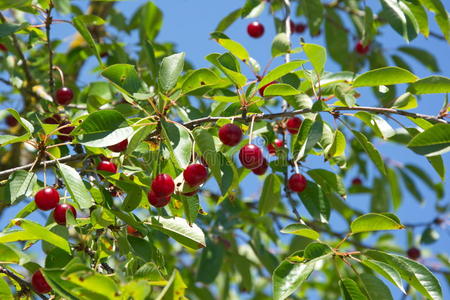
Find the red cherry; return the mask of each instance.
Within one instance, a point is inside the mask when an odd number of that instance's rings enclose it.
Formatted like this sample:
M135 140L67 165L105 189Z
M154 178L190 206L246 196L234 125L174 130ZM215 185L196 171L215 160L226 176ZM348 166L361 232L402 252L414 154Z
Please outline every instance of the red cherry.
M224 144L229 146L233 146L238 145L242 138L242 130L236 125L229 123L221 127L218 132L219 138L222 142Z
M61 122L61 116L58 114L53 114L52 116L47 118L43 120L43 123L48 124L60 124Z
M265 174L268 168L268 163L266 159L264 157L263 162L263 163L260 167L253 169L252 168L252 172L257 175L261 175Z
M297 134L302 123L302 121L301 119L296 117L291 117L293 118L288 119L286 124L288 132L292 134Z
M77 215L75 208L72 205L63 203L64 204L58 204L55 208L53 213L53 217L56 223L60 225L66 225L66 211L70 209L75 219Z
M74 137L69 135L71 134L70 133L76 128L73 126L69 126L59 129L59 133L62 133L57 137L62 141L67 142L72 141ZM61 123L61 127L62 126L70 124L69 122L65 121Z
M295 33L295 27L296 27L295 23L291 20L290 21L290 28L291 34Z
M42 294L47 293L48 293L53 290L52 289L47 282L42 273L41 270L38 270L32 275L31 282L32 285L34 290L38 293Z
M156 193L152 190L150 190L147 195L149 203L154 206L158 208L166 206L170 201L171 200L170 196L158 197ZM164 175L163 173L162 175Z
M269 144L267 147L270 155L275 155L276 153L276 148L281 148L285 145L283 145L283 141L275 138L274 143Z
M62 87L56 91L56 102L60 105L65 105L69 104L72 100L74 96L73 90L67 87Z
M306 179L303 175L299 174L294 174L289 178L288 183L288 188L293 191L296 192L301 192L305 190L307 185L307 183Z
M364 46L362 42L363 41L358 41L358 42L355 47L355 51L361 55L366 55L368 53L369 49L369 45Z
M362 184L362 180L359 178L357 177L352 180L352 185L360 185Z
M47 188L42 189L35 194L34 200L37 207L42 210L46 211L50 210L54 208L58 205L60 198L58 191L56 189L47 187Z
M260 23L256 21L253 21L255 22L250 23L247 28L247 31L250 36L254 38L258 38L261 37L264 33L264 26Z
M191 164L184 170L183 175L184 178L187 183L191 186L197 186L205 182L208 176L208 174L207 170L204 165L200 164Z
M14 127L18 125L19 123L12 115L8 115L5 120L6 124L10 127Z
M4 44L0 43L0 50L4 52L7 52L8 50L6 46Z
M411 260L416 260L420 258L421 256L421 252L418 248L414 247L411 248L407 250L407 254L408 258L413 259Z
M306 30L307 26L306 24L302 23L298 23L295 27L295 32L298 33L302 33Z
M126 139L114 145L108 146L107 148L112 151L115 152L122 152L126 150L128 145L128 140Z
M260 97L264 97L264 92L267 87L278 82L274 81L273 81L263 86L259 89L259 94L262 96Z
M241 149L239 153L239 158L241 163L245 168L250 169L254 169L259 167L263 164L264 160L263 154L260 148L257 146L253 144L248 144L241 148Z
M109 161L103 160L102 162L101 160L97 166L97 170L102 171L108 172L111 173L117 173L117 167L114 163Z
M182 195L187 196L193 196L197 194L198 192L198 190L197 190L190 192L182 193Z
M158 174L153 181L151 186L152 190L156 196L160 198L169 196L173 193L175 189L175 185L173 180L171 176L167 174Z
M133 227L129 225L127 227L127 233L131 235L134 235L138 233L138 231Z

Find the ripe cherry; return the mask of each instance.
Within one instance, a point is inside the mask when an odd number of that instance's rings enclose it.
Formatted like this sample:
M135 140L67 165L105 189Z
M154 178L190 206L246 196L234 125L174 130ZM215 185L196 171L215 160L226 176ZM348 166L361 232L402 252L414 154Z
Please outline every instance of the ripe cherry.
M275 155L276 153L276 148L281 148L285 145L283 145L283 141L278 139L275 139L273 143L269 144L267 147L270 155Z
M239 153L239 158L241 163L245 168L250 169L254 169L259 167L263 164L264 160L263 154L260 148L257 146L253 144L248 144L241 148L241 149Z
M67 87L62 87L56 91L56 102L60 105L65 105L69 104L72 100L74 96L73 90Z
M290 30L291 34L294 34L295 32L295 27L296 27L295 23L291 20L290 21Z
M306 189L307 183L306 179L303 175L299 174L294 174L289 178L288 183L288 188L293 191L296 192L302 192Z
M302 23L298 23L295 27L295 32L298 33L302 33L306 30L307 26L306 24Z
M288 119L286 124L288 132L292 134L297 134L302 123L302 121L300 118L296 117L291 117L293 118Z
M169 196L173 193L175 189L175 185L173 180L171 176L167 174L158 174L153 181L151 186L152 190L156 196L160 198Z
M8 115L5 120L6 124L10 127L14 127L18 125L18 122L12 115Z
M208 176L208 174L207 170L204 165L200 164L191 164L184 170L183 175L184 178L187 183L191 186L197 186L205 182Z
M148 200L150 204L158 208L166 206L170 201L171 200L170 196L159 197L153 190L150 190L147 195Z
M258 38L261 37L264 33L264 26L260 23L256 21L253 21L255 22L250 23L247 28L247 31L250 36L254 38Z
M42 294L47 293L48 293L53 290L52 289L47 282L42 273L41 270L38 270L32 275L31 282L32 285L34 290L38 293Z
M416 260L420 258L421 256L421 252L418 248L414 247L411 248L407 250L407 254L408 258L413 259L411 260Z
M8 50L6 46L4 44L0 43L0 50L4 52L7 52Z
M53 213L53 217L56 223L60 225L66 225L66 213L70 208L70 210L72 213L74 218L76 218L77 214L75 209L72 205L63 203L64 204L58 204L55 208Z
M60 198L58 191L56 189L47 187L47 188L42 189L35 194L34 200L37 207L38 208L42 210L46 211L50 210L54 208L58 205Z
M117 171L117 167L114 163L109 161L103 160L102 162L101 160L97 166L97 170L102 171L108 172L111 173L116 173Z
M67 142L72 141L74 137L69 135L71 134L70 133L76 128L73 126L69 126L59 129L59 133L62 133L57 137L62 141ZM65 121L61 123L61 127L62 126L70 124L69 122Z
M48 124L60 124L62 120L60 115L58 114L53 114L52 116L47 118L43 120L43 123Z
M369 45L364 46L362 42L363 41L358 41L358 42L355 47L355 51L359 54L362 55L366 55L369 51Z
M253 173L257 175L261 175L265 174L268 168L268 163L266 159L264 157L262 165L260 167L253 169L252 170Z
M238 126L234 124L228 123L221 127L218 132L219 138L223 144L230 146L233 146L238 145L242 138L242 130Z
M127 233L131 235L136 235L138 232L135 228L129 225L127 225Z
M352 185L360 185L362 184L362 180L358 177L355 177L352 181Z
M122 152L126 150L128 145L128 140L126 139L114 145L108 146L107 148L112 151L115 152Z
M262 96L260 97L264 97L264 92L267 87L278 82L274 81L273 81L263 86L259 89L259 94Z

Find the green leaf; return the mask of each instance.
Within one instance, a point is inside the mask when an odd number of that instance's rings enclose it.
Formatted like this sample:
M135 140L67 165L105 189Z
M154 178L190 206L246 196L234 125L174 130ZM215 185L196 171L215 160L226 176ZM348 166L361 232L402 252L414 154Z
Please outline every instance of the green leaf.
M110 66L103 70L101 75L111 81L114 85L118 89L129 96L131 96L139 90L141 84L136 70L133 65L125 64L117 64Z
M196 278L196 281L201 282L207 284L212 284L216 278L218 276L224 260L224 248L221 241L217 243L208 240L206 248L202 249L202 252Z
M448 16L447 10L443 4L440 0L420 0L420 3L423 5L435 14L435 18L445 38L448 40L450 39L450 22Z
M4 279L0 277L0 299L7 300L12 300L14 299L10 288L8 284L9 283L6 283Z
M404 47L399 47L398 50L412 57L429 69L430 71L435 72L440 72L435 56L431 53L423 49L417 48L418 47L402 46Z
M386 173L384 162L380 154L377 149L373 146L373 144L369 142L367 138L363 133L353 130L352 131L352 132L359 143L363 148L364 150L381 173L385 175Z
M96 57L100 66L104 66L99 52L98 47L88 28L86 23L85 16L81 15L81 16L74 17L72 21L73 25L88 44L90 49L94 52L93 53Z
M378 136L386 140L394 135L395 135L395 131L386 120L377 115L366 112L358 112L354 115L360 119L368 126L372 128L377 135Z
M409 142L408 147L416 153L430 157L446 153L450 150L450 124L437 124L432 127L418 134Z
M14 33L25 28L30 24L26 23L20 24L2 23L4 24L0 24L0 38L2 38Z
M71 196L74 201L78 204L81 209L85 209L90 208L94 204L93 199L91 195L85 185L78 171L71 167L67 165L58 163L58 167L67 189Z
M362 37L362 41L363 45L368 45L373 39L376 33L376 29L374 25L374 22L373 13L370 7L369 6L365 6L364 23L364 28Z
M446 93L450 93L450 78L441 76L431 76L419 80L413 83L408 87L407 91L413 94L419 95L424 94Z
M174 270L167 284L161 292L157 297L156 300L166 300L185 299L184 294L185 296L185 290L187 287L178 271L179 270Z
M296 224L291 224L287 226L280 230L280 232L288 234L292 234L309 238L309 239L316 240L319 238L320 234L316 231L307 226L307 225L295 223Z
M174 54L166 57L162 60L159 72L159 76L158 80L161 90L166 94L175 87L177 82L178 78L183 70L184 64L185 52Z
M247 78L240 72L239 66L235 57L230 53L226 53L222 55L214 53L207 56L206 59L221 70L233 83L235 85L240 88L244 86L247 82Z
M190 225L186 220L178 217L152 217L149 221L143 223L149 224L152 228L160 231L166 234L174 239L184 246L191 249L195 250L206 247L205 237L203 231L195 224Z
M37 178L36 174L31 172L21 170L13 173L9 178L9 192L11 196L11 205L17 201L32 195L34 185L37 183Z
M343 300L366 300L367 298L362 292L358 286L356 282L348 278L345 278L341 280L340 279L339 284Z
M0 9L3 9L18 8L26 6L28 6L31 4L31 0L19 0L11 2L10 0L0 0Z
M445 166L443 160L441 156L434 156L430 157L427 157L427 159L432 166L440 177L442 181L445 180L445 173L446 175Z
M281 196L281 181L277 174L271 173L265 179L258 206L259 206L259 211L260 215L265 215L271 212L273 208L277 205L280 200Z
M0 263L5 264L19 264L19 263L21 259L21 253L8 245L4 243L0 244Z
M268 97L271 96L288 96L301 94L301 91L298 90L291 86L292 85L281 83L277 83L269 86L264 90L264 96Z
M333 143L326 149L326 157L329 158L337 156L341 156L345 154L346 142L344 134L341 131L337 129L336 128L333 139Z
M290 44L290 40L286 33L278 33L275 37L272 42L272 46L271 51L272 57L276 57L284 54L289 53L291 45Z
M90 114L73 133L74 135L78 135L78 140L81 144L92 147L105 147L116 144L128 138L133 133L133 129L129 127L125 118L117 110L100 110Z
M327 223L330 216L330 204L328 198L326 198L323 192L321 187L314 183L308 180L306 189L303 192L299 193L300 198L302 202L305 206L310 215L315 219L323 223Z
M82 288L90 297L86 298L97 299L118 299L117 294L119 293L119 289L117 284L111 277L94 272L90 270L82 270L84 271L73 272L69 274L64 274L64 279Z
M257 87L258 89L269 83L270 83L293 71L298 68L306 62L305 60L295 60L297 61L293 61L281 65L268 72L262 79L259 83Z
M353 221L350 226L351 228L351 233L354 234L363 232L367 232L385 230L396 230L405 228L405 226L399 223L394 219L391 218L387 215L376 213L370 213L360 216Z
M324 191L328 191L335 192L339 194L339 196L344 197L346 194L345 186L342 179L339 175L334 172L329 171L324 169L312 169L307 172L310 177L324 189Z
M420 242L421 244L425 244L427 245L435 243L438 239L439 240L440 235L439 234L436 230L430 227L427 227L422 233Z
M403 283L400 275L395 268L383 262L382 262L375 260L365 259L360 262L365 266L371 269L384 277L396 286L405 294L407 294L406 293L403 287Z
M391 196L394 210L398 210L401 204L403 198L402 197L402 193L399 181L398 175L393 168L387 168L387 179L388 177L391 192Z
M304 251L304 258L307 260L312 260L321 257L328 256L332 254L332 251L330 247L326 244L318 242L313 242L309 244L308 245Z
M186 168L189 164L191 159L192 153L192 141L188 129L177 123L170 123L165 121L161 121L163 129L164 138L167 142L165 143L169 148L172 159L180 168Z
M421 4L419 0L411 0L409 1L405 1L402 3L409 7L409 9L414 16L417 22L420 32L426 37L430 36L429 35L429 28L427 12L423 6Z
M365 73L358 76L353 82L353 87L367 87L385 85L392 85L397 84L414 82L418 80L418 77L406 70L398 67L384 67L377 69L371 70Z
M183 83L182 85L182 89L183 95L197 90L206 87L214 85L220 82L220 78L212 71L204 68L205 69L199 69L189 74L189 75Z
M233 40L226 38L217 38L216 41L223 47L229 51L238 58L243 61L245 61L249 60L249 55L247 49L239 43Z
M324 8L320 0L312 0L308 1L302 1L300 2L300 6L302 9L308 21L308 25L310 29L311 34L317 34L320 29L324 16Z
M67 240L52 232L48 229L34 222L24 219L13 219L11 222L18 226L22 227L24 231L11 231L4 233L0 233L0 243L14 242L19 241L23 241L42 240L47 242L54 246L60 248L70 254L71 252L69 243Z
M346 28L340 16L334 11L336 10L332 8L328 8L326 11L327 16L325 20L325 37L328 51L331 58L340 64L342 68L346 68L349 64L349 43L347 34L342 34L342 28Z
M385 263L393 267L400 273L401 277L419 292L430 300L442 300L442 289L438 280L426 267L417 262L401 256L374 250L367 250L364 255Z
M313 67L316 73L319 75L324 71L324 69L327 57L326 50L325 48L319 45L303 43L302 46L304 51L306 55Z
M241 9L236 9L228 14L228 15L221 20L217 26L214 31L218 32L222 32L224 31L236 21L241 15Z
M32 124L25 119L20 117L19 113L15 110L11 108L7 108L9 109L6 109L19 123L26 131L27 132L20 136L7 135L5 134L0 135L0 145L1 147L5 146L9 144L17 143L25 141L31 138L31 134L34 130L34 128Z

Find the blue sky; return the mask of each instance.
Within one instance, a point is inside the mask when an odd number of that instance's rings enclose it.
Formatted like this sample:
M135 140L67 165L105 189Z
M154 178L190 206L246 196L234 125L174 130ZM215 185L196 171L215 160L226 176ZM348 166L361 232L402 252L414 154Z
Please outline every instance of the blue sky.
M213 1L201 0L160 0L154 2L164 13L164 24L156 41L161 42L175 42L177 51L186 52L186 58L198 68L210 66L204 57L212 52L224 52L224 49L208 37L221 19L232 10L242 6L242 0ZM267 10L257 19L265 25L266 30L263 37L259 39L249 38L246 32L246 26L252 20L239 20L230 27L226 32L229 37L239 42L247 48L251 56L260 62L263 67L270 58L270 46L275 33L273 22ZM419 205L410 194L404 191L403 205L397 213L404 223L418 223L430 221L436 216L434 208L437 199L434 192L419 182L418 187L422 192L426 201L423 206ZM432 38L426 39L420 36L409 45L425 48L437 57L442 75L449 77L450 62L448 58L449 46L446 42ZM386 143L379 140L375 144L384 157L403 163L414 163L422 166L426 166L426 160L407 149ZM406 44L402 37L386 26L379 40L383 43L383 49L390 54L395 53L395 49ZM436 114L442 105L443 95L423 96L419 102L420 112L428 114ZM439 241L431 246L426 246L423 254L426 262L434 262L426 258L430 249L441 253L445 249L450 249L450 240L448 230L438 230L442 237ZM254 196L259 194L262 182L255 176L250 174L241 185L251 188L245 190L247 196ZM117 8L128 16L134 13L135 9L147 1L132 0L117 3ZM369 205L368 197L350 195L347 201L351 206L361 209L368 209ZM70 37L75 32L67 23L53 26L56 37ZM430 71L415 61L406 57L406 61L412 66L414 73L420 77L425 77L431 75ZM84 70L83 83L99 79L98 74L94 74L90 71L95 64L93 60ZM358 104L365 105L375 105L374 100L370 91L360 90L363 96L358 100ZM311 157L306 163L309 168L330 168L319 159ZM122 39L126 42L126 48L130 50L136 49L134 45L137 37L124 35ZM331 221L336 227L336 231L344 231L343 223L337 215L333 215ZM304 36L305 42L323 44L323 35L317 38L311 38L308 33ZM326 67L327 71L336 71L340 70L338 65L329 59ZM395 233L400 243L406 247L406 233ZM440 276L441 282L445 290L446 298L450 298L450 294L444 279ZM435 22L430 18L432 31L439 32ZM428 168L430 174L435 182L439 180L434 171ZM444 158L446 166L450 166L450 159L448 153ZM298 46L299 35L294 35L294 46ZM346 183L350 183L352 177L358 174L352 174L346 178ZM85 6L86 1L74 1L75 4ZM280 58L272 64L272 68L282 62ZM15 214L15 209L7 211L9 216ZM448 177L444 188L450 188ZM0 223L2 227L8 221L3 219ZM394 295L398 295L395 288L391 288ZM301 54L293 58L305 58ZM423 228L419 228L415 233L419 234ZM306 20L294 18L295 22ZM300 208L301 213L307 214L304 209ZM449 2L446 6L448 11ZM373 165L369 164L372 170Z

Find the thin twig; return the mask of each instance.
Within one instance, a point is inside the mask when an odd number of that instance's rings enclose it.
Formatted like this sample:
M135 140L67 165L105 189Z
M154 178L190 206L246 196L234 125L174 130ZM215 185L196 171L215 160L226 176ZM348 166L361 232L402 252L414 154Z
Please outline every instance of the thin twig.
M53 53L51 43L51 30L52 18L51 13L53 6L51 0L50 2L49 8L50 9L46 10L46 20L45 20L47 40L48 57L49 63L49 84L51 95L54 95L55 89L55 85L53 73Z
M29 291L33 291L33 289L30 283L24 280L18 276L8 269L4 267L0 266L0 273L2 273L4 274L15 281L20 285L21 289L22 290L18 292L24 292L28 293ZM45 296L45 295L35 292L41 299L50 299Z

